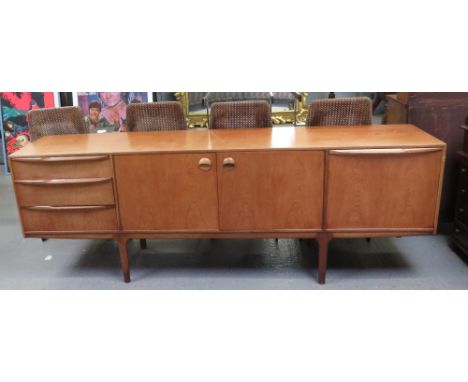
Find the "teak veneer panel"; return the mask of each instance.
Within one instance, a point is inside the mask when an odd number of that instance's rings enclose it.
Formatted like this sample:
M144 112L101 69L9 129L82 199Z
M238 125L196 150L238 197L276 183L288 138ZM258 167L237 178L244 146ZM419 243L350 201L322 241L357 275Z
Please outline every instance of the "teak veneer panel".
M341 155L328 154L326 220L326 228L339 230L354 229L370 230L375 229L430 229L434 228L439 190L441 165L443 149L436 151L413 153L358 155L349 154Z
M121 155L115 156L115 167L122 228L124 231L159 230L218 230L218 213L216 171L216 154L203 154L159 154L137 155ZM199 160L206 157L213 163L208 171L199 168Z
M20 209L25 232L36 231L61 231L76 231L80 232L87 231L106 231L117 230L117 220L115 208L109 206L109 208L78 210L37 210L25 208ZM41 237L47 237L46 234Z
M11 155L11 159L26 157L62 155L76 155L161 153L178 152L214 152L240 150L259 150L282 149L290 150L348 148L387 147L420 147L443 146L444 143L412 125L369 125L371 126L322 127L298 128L291 127L244 129L197 130L181 131L141 132L49 136L44 137L16 152Z
M94 159L88 160L85 155L81 157L87 160L73 160L62 161L59 159L65 159L67 158L56 157L47 155L45 159L52 159L55 161L49 161L29 162L13 159L12 157L11 164L12 171L16 180L33 180L68 179L97 178L112 177L112 168L109 156L102 159Z
M220 226L220 230L245 230L254 231L298 229L320 230L322 222L324 159L324 151L271 151L267 152L228 152L217 154ZM235 161L234 168L224 168L223 161L227 158L231 158Z
M22 206L35 206L39 205L62 206L99 205L115 205L112 179L107 181L97 183L67 184L26 184L16 183L15 187L19 205Z

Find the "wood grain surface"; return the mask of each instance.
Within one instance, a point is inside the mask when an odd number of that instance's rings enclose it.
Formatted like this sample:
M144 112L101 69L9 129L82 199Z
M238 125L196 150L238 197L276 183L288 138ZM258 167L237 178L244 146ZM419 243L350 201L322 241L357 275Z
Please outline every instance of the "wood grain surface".
M220 230L250 230L313 229L320 230L322 221L324 157L323 151L271 151L269 152L229 152L217 154L220 226ZM227 159L232 159L235 163L233 167L226 168L222 163Z
M442 150L392 154L351 155L353 154L337 155L329 154L327 173L328 178L326 216L326 228L342 230L347 229L390 229L433 228L440 181L441 162L443 152Z
M123 230L181 230L185 229L198 230L218 229L218 213L216 171L216 154L161 154L139 155L121 155L115 156L115 167L122 226ZM210 159L212 166L210 170L201 169L198 162L204 158Z

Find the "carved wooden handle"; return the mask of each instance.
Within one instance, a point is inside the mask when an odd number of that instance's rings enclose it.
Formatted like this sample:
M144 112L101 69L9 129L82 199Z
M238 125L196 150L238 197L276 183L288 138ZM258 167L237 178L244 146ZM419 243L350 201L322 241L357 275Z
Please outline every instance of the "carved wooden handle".
M105 178L93 178L71 179L52 179L46 180L42 179L36 180L15 180L15 183L19 184L34 185L64 185L83 184L87 184L102 183L107 182L112 180L112 178L109 177Z
M94 210L98 210L111 208L115 207L111 205L106 205L104 206L35 206L21 207L23 208L31 210L48 211L65 211Z
M228 169L233 168L234 168L236 163L234 159L235 158L229 157L225 158L224 157L223 163L223 167Z
M415 154L420 153L433 152L442 150L442 148L410 148L406 149L402 148L396 148L394 149L360 149L330 150L328 154L337 155L385 155L392 154L390 155L399 154Z
M12 159L15 161L28 162L59 162L82 161L90 161L107 159L110 158L106 155L96 155L92 156L65 156L43 157L34 157L16 158Z
M211 169L212 165L212 163L210 159L205 157L203 158L201 158L198 163L198 167L202 170L207 171Z

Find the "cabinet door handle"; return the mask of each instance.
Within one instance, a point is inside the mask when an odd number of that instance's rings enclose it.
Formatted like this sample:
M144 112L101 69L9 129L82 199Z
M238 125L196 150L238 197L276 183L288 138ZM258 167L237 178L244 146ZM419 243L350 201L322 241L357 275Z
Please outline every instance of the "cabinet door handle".
M34 180L16 180L13 182L17 184L34 185L67 185L84 184L88 184L101 183L108 182L112 180L112 178L109 177L105 178L94 178L72 179L52 179L46 180L42 179Z
M212 163L210 159L205 157L203 158L201 158L198 163L198 166L201 170L206 171L210 170L212 166Z
M97 210L113 208L113 206L111 205L101 205L97 206L28 206L22 207L22 208L30 210L45 211L70 211L91 210Z
M22 162L62 162L85 161L94 161L107 159L110 157L107 155L95 155L91 156L65 156L59 157L61 156L49 157L34 157L16 158L12 158L12 160Z
M223 163L223 167L227 169L234 168L236 163L234 159L235 158L229 157L225 158L224 157Z
M377 155L400 154L414 154L432 152L439 151L443 148L407 148L409 149L401 148L396 148L394 149L344 149L330 150L328 154L341 155Z

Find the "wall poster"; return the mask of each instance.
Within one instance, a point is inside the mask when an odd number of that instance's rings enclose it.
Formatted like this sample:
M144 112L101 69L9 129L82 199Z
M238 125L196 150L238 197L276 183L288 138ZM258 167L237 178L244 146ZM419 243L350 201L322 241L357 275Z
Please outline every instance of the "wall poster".
M20 149L30 142L31 138L28 125L27 116L27 111L43 108L48 108L55 107L60 105L59 96L59 92L0 92L0 129L2 137L3 153L6 173L9 173L7 156Z
M99 133L108 132L125 131L126 127L126 111L127 105L131 103L148 102L152 102L152 92L78 92L73 94L73 104L80 107L90 131Z

